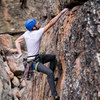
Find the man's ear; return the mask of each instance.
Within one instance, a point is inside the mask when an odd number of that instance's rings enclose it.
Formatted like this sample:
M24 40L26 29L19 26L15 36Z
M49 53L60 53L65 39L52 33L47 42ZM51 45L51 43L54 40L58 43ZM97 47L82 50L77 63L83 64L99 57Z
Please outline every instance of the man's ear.
M33 30L37 28L35 27L33 27Z

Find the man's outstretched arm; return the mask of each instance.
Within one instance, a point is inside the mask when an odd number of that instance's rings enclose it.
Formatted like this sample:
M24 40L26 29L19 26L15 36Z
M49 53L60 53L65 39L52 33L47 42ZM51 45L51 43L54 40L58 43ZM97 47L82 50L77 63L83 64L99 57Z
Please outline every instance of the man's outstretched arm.
M44 27L44 32L46 32L50 27L54 25L61 16L62 15L67 11L68 11L68 8L66 8L63 10L55 17Z

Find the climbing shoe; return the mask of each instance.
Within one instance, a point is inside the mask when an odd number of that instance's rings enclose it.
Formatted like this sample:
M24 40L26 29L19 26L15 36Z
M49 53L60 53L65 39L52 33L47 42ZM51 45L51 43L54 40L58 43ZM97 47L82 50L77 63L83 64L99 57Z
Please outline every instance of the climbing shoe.
M55 100L60 100L60 97L59 96L55 96L54 99Z

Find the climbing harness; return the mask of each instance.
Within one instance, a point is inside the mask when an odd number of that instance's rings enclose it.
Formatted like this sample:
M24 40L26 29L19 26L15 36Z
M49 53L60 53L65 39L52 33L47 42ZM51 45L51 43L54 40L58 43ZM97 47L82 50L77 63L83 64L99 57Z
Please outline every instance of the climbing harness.
M35 57L35 59L31 59L25 58L23 60L23 64L25 69L23 77L25 79L30 80L33 75L35 70L37 71L37 67L39 63L39 55L34 55L36 56L32 56L30 57Z

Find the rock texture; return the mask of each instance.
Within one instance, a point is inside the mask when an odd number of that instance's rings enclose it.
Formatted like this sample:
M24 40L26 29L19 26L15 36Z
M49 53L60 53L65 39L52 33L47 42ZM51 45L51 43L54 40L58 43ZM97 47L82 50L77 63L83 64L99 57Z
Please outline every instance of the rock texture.
M57 92L61 99L59 100L99 100L100 98L100 44L100 0L46 0L42 0L43 5L43 9L41 9L38 14L42 15L39 17L42 18L41 22L45 20L44 26L51 18L52 18L62 9L65 7L73 8L71 10L63 15L53 27L48 30L48 32L43 35L41 43L41 51L45 50L47 54L49 53L56 54L57 58L57 64L55 72L54 71L55 78L58 77L58 81L55 81ZM0 37L0 42L2 46L0 46L0 99L3 100L53 100L49 87L47 79L47 76L41 73L35 72L34 71L34 76L31 81L27 81L23 80L20 76L22 73L24 69L20 69L22 65L22 58L19 60L15 60L12 56L17 54L10 54L8 47L10 48L10 47L14 45L9 41L12 41L10 36L7 35L8 38L5 41L3 36ZM35 5L41 4L42 3L38 0L34 0ZM24 14L26 11L30 14L31 10L31 6L30 5L28 10L23 11ZM18 23L14 25L14 29L18 29L18 31L22 30L21 28L19 29L16 27ZM12 11L19 6L17 5L13 8L9 7ZM12 74L10 78L8 72L14 73ZM5 6L5 0L2 0L2 2ZM7 2L11 4L11 2L15 2L12 0ZM17 8L17 11L15 13L21 12ZM18 15L23 17L24 19L23 14ZM26 19L26 16L23 22L23 24ZM12 12L8 14L12 13L12 16L14 16ZM14 18L16 18L17 20L16 14ZM3 30L6 27L2 27ZM41 12L44 11L42 14L40 12ZM48 66L48 64L45 65ZM0 14L2 13L1 11Z
M65 47L65 52L66 56L65 56L67 68L66 66L66 76L64 86L63 96L63 100L66 98L73 100L75 99L90 100L96 99L97 100L99 91L100 80L98 80L99 78L99 62L97 59L97 54L99 53L100 47L100 42L98 38L99 38L100 33L97 31L98 21L99 16L98 15L98 11L100 11L99 6L100 6L100 2L99 4L98 1L89 1L86 3L78 10L76 19L75 20L70 31L70 35L68 39L64 42L68 44ZM98 9L96 9L97 7Z
M46 8L43 9L43 6L44 2L40 0L33 0L27 1L27 4L28 8L26 9L22 9L20 8L21 4L20 0L15 0L17 1L13 0L2 0L2 4L0 3L1 4L0 7L0 20L1 18L0 23L0 33L15 32L26 31L24 24L25 24L26 20L31 19L29 18L33 18L36 19L40 21L40 19L43 15L44 17L45 12L46 12L45 10ZM43 12L41 15L41 11Z
M73 100L75 99L78 100L78 99L85 100L92 100L96 99L96 100L100 97L98 97L100 83L99 74L100 66L99 64L100 60L96 59L98 58L97 56L100 52L100 40L99 42L100 34L97 28L99 24L99 14L100 8L99 10L100 2L97 0L93 1L89 1L82 6L80 8L77 13L76 19L74 21L72 25L68 39L65 40L65 44L68 44L65 46L65 50L64 54L67 56L65 56L66 66L66 72L65 77L66 75L64 86L63 96L63 100L66 98ZM99 9L96 9L97 8Z
M22 95L20 95L24 92L22 90L26 85L25 79L24 81L21 77L22 73L23 75L24 67L22 61L23 59L21 58L25 57L26 54L23 52L24 53L23 57L22 57L18 60L13 57L17 55L16 54L12 54L10 51L10 47L11 49L13 44L12 43L13 38L12 40L12 36L11 36L7 34L8 35L0 35L0 100L18 100L20 99Z
M11 85L10 80L4 68L5 68L5 65L1 56L0 54L0 100L12 100L13 96L12 97Z

